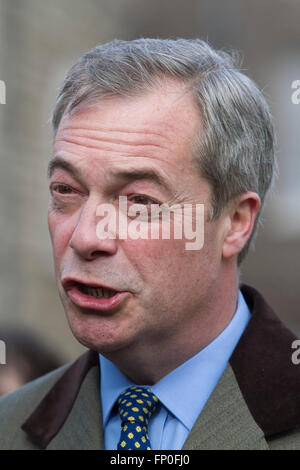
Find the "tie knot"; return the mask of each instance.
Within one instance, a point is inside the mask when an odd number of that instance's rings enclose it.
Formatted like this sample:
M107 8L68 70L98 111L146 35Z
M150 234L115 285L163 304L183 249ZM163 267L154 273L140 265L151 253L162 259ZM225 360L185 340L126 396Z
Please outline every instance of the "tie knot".
M150 418L156 409L159 401L157 397L153 393L150 389L145 388L137 386L132 386L122 392L119 397L118 402L119 411L122 423L128 422L134 423L138 423L142 426L147 426Z

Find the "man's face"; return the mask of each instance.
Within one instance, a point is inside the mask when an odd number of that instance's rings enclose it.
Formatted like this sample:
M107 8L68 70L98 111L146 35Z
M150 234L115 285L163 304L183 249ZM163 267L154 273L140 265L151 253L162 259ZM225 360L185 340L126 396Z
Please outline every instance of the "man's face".
M99 219L95 209L102 203L113 204L117 209L119 196L127 196L128 204L139 203L149 208L151 204L204 204L206 217L210 207L210 191L208 183L200 177L193 162L192 147L196 135L201 129L199 111L190 93L185 92L182 86L169 82L161 89L152 90L140 96L131 98L109 98L94 106L83 105L62 119L55 141L50 180L51 198L49 209L49 225L53 246L56 275L60 295L72 330L76 338L86 346L108 355L131 348L160 347L162 355L170 343L183 347L186 342L196 341L197 326L205 315L216 291L221 262L222 238L219 228L220 221L205 224L204 247L197 251L186 250L186 239L99 239L96 230ZM104 286L115 292L97 290L97 286Z

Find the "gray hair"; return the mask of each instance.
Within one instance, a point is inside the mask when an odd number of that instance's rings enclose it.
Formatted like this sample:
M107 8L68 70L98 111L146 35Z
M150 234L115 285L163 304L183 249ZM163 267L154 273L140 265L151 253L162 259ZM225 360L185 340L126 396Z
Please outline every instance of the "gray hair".
M131 41L114 41L94 48L82 56L70 70L62 86L54 109L52 122L55 134L65 112L70 112L82 102L118 95L128 96L137 94L156 85L164 77L171 77L189 85L198 103L204 127L204 137L199 133L197 149L197 164L201 175L210 182L212 190L212 207L210 220L217 219L228 202L247 191L253 191L258 194L263 205L266 194L271 184L275 167L274 148L274 134L272 120L266 100L254 82L238 69L237 54L214 50L209 44L199 39L146 39L143 38ZM244 258L257 227L259 214L250 238L239 255L238 263Z

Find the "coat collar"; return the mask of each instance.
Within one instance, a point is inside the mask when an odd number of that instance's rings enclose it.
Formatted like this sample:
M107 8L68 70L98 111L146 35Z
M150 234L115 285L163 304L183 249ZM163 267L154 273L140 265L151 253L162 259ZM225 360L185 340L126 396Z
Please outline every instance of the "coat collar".
M292 351L291 346L296 337L288 330L276 316L260 294L255 289L244 285L241 289L252 315L247 327L242 336L230 360L230 367L233 371L240 390L255 421L267 437L279 433L288 431L300 425L300 369L292 363L291 358ZM91 368L99 367L98 353L94 351L88 351L77 360L57 382L22 426L22 428L36 444L45 449L61 429L72 411L82 384ZM223 382L217 385L218 390Z
M280 320L258 292L249 286L242 286L242 292L251 312L251 318L230 360L231 365L244 398L254 418L267 437L294 429L300 425L300 367L292 363L292 344L296 337Z
M90 350L85 353L74 362L66 372L50 390L38 406L21 427L29 436L33 442L42 448L46 448L49 443L63 426L73 408L75 402L83 382L90 369L98 365L98 354Z

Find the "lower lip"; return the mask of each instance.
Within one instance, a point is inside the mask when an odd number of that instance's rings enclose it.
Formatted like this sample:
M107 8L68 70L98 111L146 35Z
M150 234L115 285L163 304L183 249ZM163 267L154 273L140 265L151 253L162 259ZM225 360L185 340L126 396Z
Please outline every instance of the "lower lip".
M82 308L97 310L100 310L104 312L108 312L120 306L124 300L128 293L126 292L120 292L116 293L113 297L107 298L95 298L84 293L76 287L74 287L66 291L71 301L76 305Z

